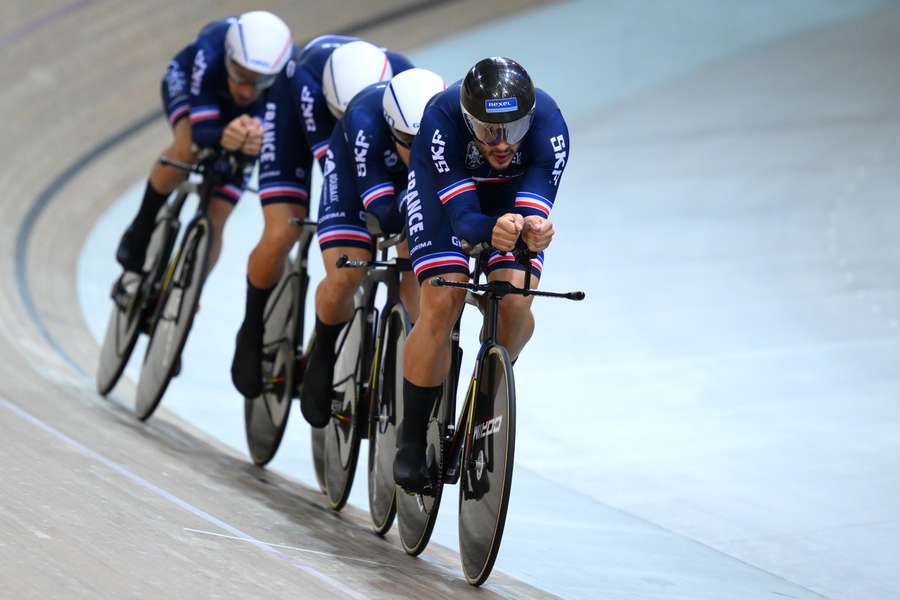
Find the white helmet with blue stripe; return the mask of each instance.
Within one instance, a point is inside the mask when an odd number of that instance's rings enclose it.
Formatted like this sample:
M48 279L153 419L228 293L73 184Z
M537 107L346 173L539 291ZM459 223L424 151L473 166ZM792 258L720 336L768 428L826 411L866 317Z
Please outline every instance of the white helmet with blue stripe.
M385 53L379 48L368 42L358 40L343 45L335 49L326 61L322 76L323 91L329 109L336 118L341 118L348 104L356 94L369 85L390 79L393 73L390 63Z
M253 11L242 14L232 22L226 34L225 43L226 56L231 61L252 72L265 76L274 76L280 73L290 58L293 43L289 28L278 16L266 11Z
M446 89L446 84L441 76L431 71L420 68L413 68L400 73L392 78L384 93L382 105L384 117L391 128L394 137L407 147L418 132L426 104L436 94Z

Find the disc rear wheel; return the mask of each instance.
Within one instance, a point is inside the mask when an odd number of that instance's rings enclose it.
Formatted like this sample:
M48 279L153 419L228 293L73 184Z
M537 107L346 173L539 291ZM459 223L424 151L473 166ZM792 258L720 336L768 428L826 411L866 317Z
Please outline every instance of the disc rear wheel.
M187 232L179 254L168 275L169 279L162 294L155 324L144 360L138 385L135 412L139 419L145 420L153 414L176 370L198 306L208 263L210 244L208 224L202 219L195 222Z
M284 275L268 301L264 314L264 335L262 355L263 392L258 398L245 398L245 429L249 452L254 463L259 466L264 466L273 458L279 447L286 428L294 391L295 377L296 349L300 345L302 334L302 325L298 322L305 297L305 287L301 276L292 262L287 265Z
M361 400L368 374L364 364L367 350L366 344L371 343L372 336L367 330L371 325L371 313L363 307L357 306L353 317L338 339L334 376L334 398L332 404L332 415L323 432L323 470L326 494L333 509L338 511L345 505L351 489L357 464L362 428L365 422L361 417Z
M369 418L368 490L370 513L375 533L383 536L392 526L396 511L396 488L393 477L393 464L396 448L397 405L402 398L403 380L403 354L406 340L410 330L409 318L402 304L397 304L392 309L387 320L381 343L377 382L372 397Z

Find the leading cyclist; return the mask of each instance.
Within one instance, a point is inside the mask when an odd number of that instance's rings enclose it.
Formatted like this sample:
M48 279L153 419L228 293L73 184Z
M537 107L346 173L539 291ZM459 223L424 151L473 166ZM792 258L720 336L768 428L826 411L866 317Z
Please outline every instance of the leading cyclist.
M293 46L288 26L276 15L263 11L255 11L210 23L202 29L195 40L177 54L169 64L162 82L163 107L174 134L174 141L162 154L168 158L186 163L196 162L196 148L219 147L254 157L259 154L262 140L261 121L266 92L288 61ZM141 272L157 213L169 195L188 176L184 170L157 162L152 169L139 211L121 238L116 255L118 262L128 271ZM223 226L242 192L243 178L215 189L208 209L213 234L208 268L213 267L220 253Z
M394 76L390 82L370 85L354 97L331 136L325 162L323 187L318 212L318 238L326 273L316 291L316 341L307 363L300 409L313 427L323 427L329 422L336 341L340 332L353 315L353 296L365 273L363 269L338 269L336 260L343 254L354 260L372 260L372 242L366 220L367 214L374 215L384 233L393 234L403 231L400 203L408 180L409 147L418 130L424 108L429 99L447 87L439 75L421 68L413 68ZM409 272L401 275L400 296L412 319L416 318L418 284ZM406 241L397 246L398 256L409 258Z
M329 35L316 38L295 54L295 60L286 68L291 98L289 105L284 105L280 91L271 111L266 110L266 132L275 135L271 150L264 144L260 164L260 193L264 215L264 229L260 240L248 259L246 307L244 319L238 332L231 370L233 384L244 397L253 398L262 392L261 362L265 304L282 274L287 256L300 234L300 228L290 223L291 218L305 218L309 211L309 180L314 156L323 169L330 136L336 123L355 94L370 84L387 80L394 74L413 67L403 55L382 49L358 38ZM296 139L302 149L285 145Z
M488 280L507 280L520 287L524 285L525 269L510 252L520 241L538 255L529 262L535 284L542 273L543 253L555 233L549 217L569 154L569 132L558 106L548 94L534 87L528 72L514 60L496 57L480 60L463 79L432 99L427 108L413 146L406 201L406 222L413 267L421 286L420 313L404 348L403 420L398 436L398 449L394 465L394 481L409 492L423 492L429 482L425 450L427 420L450 368L449 335L464 305L465 290L449 287L432 287L429 280L439 276L452 281L469 280L469 260L462 248L462 240L474 245L485 242L494 248L487 267ZM500 303L498 339L514 361L533 333L532 297L508 295Z

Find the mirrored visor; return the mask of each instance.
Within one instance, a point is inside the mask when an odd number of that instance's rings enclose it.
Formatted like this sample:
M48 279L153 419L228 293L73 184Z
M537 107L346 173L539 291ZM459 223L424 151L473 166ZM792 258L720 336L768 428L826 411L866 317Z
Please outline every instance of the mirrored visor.
M522 141L529 130L533 119L533 110L526 115L508 123L489 123L478 120L463 107L462 111L469 130L478 141L488 145L496 145L505 140L509 145L514 145Z
M262 90L271 86L275 81L277 74L269 75L260 74L249 70L237 64L228 56L225 62L228 76L233 82L239 85L251 85L257 90Z

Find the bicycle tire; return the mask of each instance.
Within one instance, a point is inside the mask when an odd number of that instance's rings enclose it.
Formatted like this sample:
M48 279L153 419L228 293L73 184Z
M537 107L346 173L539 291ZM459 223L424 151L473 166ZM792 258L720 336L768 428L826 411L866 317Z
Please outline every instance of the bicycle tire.
M438 461L430 468L440 475L433 482L432 494L409 494L398 486L396 489L398 526L402 548L408 555L417 556L427 547L436 522L440 506L444 484L442 462L446 460L444 442L455 411L455 390L451 384L451 377L447 377L442 387L441 397L432 410L427 427L427 454L429 462ZM403 401L401 392L397 405L399 420L402 424Z
M367 356L372 354L369 345L372 341L371 328L374 322L373 313L359 302L361 292L357 292L357 301L353 316L338 338L334 375L335 399L332 404L332 417L324 429L323 448L325 490L332 510L340 511L349 497L355 474L364 420L360 418L361 401L368 375L365 365Z
M403 383L403 354L405 343L411 328L409 316L402 304L398 303L391 310L385 322L385 328L376 353L380 355L375 388L372 390L369 417L368 490L369 507L373 530L378 536L383 536L391 529L396 513L397 502L396 487L393 477L393 464L396 448L396 432L397 418L396 400L398 396L397 389L402 395Z
M170 382L192 326L205 278L211 245L209 225L204 217L194 221L188 228L171 272L171 276L161 296L156 320L145 355L139 380L135 404L135 414L142 421L147 420L157 408Z
M165 265L173 247L179 224L165 213L167 205L164 205L150 238L146 255L144 272L140 274L124 271L114 284L112 294L113 304L101 348L95 379L98 393L105 396L115 387L126 367L135 347L141 331L141 323L146 317L148 300L146 297L162 277Z
M476 586L481 585L491 573L500 545L505 524L513 473L515 438L515 386L512 367L506 350L502 346L491 345L482 354L476 369L474 382L475 394L466 402L474 402L466 429L462 455L459 500L459 528L460 556L465 576L469 583Z
M305 307L306 288L305 273L300 271L295 261L289 259L283 276L270 297L264 312L263 371L264 391L256 398L245 398L245 432L251 460L258 466L265 466L275 455L281 443L287 424L294 392L296 352L302 341L302 330L298 332L298 320L301 312Z

